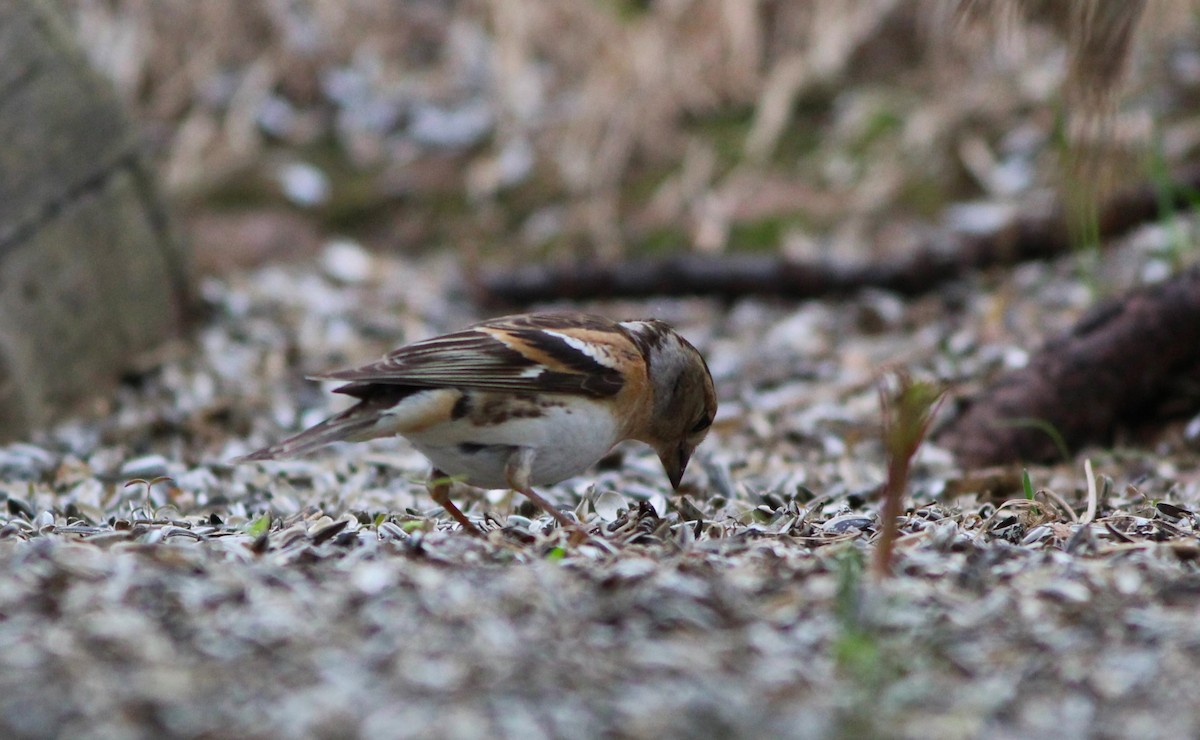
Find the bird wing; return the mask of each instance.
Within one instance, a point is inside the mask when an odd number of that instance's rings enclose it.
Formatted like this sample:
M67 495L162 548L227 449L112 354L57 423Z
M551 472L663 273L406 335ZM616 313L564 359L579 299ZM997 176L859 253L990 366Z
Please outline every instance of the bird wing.
M477 324L464 330L425 340L396 349L378 361L358 367L316 375L310 377L345 381L349 384L335 390L359 396L368 385L381 384L437 388L447 387L516 392L576 393L598 398L615 396L626 383L624 368L643 360L628 331L618 323L602 317L585 314L540 314L507 317Z

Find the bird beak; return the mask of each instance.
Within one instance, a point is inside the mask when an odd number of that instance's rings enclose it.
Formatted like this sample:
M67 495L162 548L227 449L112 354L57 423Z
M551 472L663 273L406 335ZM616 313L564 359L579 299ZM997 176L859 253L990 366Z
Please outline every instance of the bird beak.
M673 489L678 490L681 480L690 458L690 451L683 446L679 446L659 453L660 460L663 464Z

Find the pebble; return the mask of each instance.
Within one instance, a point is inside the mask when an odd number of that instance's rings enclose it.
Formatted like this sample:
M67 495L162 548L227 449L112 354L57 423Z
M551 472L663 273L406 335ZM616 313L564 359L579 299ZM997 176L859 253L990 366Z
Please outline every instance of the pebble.
M32 444L17 442L0 448L0 479L33 480L52 470L57 465L57 459L55 455L48 451Z
M169 462L163 455L153 454L129 460L120 467L120 475L125 478L141 478L147 480L168 475Z
M329 199L331 192L331 185L327 175L319 168L306 162L293 162L281 166L275 174L285 197L297 205L305 207L313 207L321 205Z
M323 272L331 278L347 285L363 283L373 275L375 260L359 243L349 240L341 239L332 241L325 247L320 256L320 265Z

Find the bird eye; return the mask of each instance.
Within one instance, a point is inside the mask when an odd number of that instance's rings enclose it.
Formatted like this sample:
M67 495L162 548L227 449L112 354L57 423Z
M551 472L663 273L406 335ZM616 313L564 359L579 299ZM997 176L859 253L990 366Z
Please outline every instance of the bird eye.
M711 425L713 420L712 417L706 414L705 416L701 417L693 427L689 430L689 434L695 434L700 433L708 429Z

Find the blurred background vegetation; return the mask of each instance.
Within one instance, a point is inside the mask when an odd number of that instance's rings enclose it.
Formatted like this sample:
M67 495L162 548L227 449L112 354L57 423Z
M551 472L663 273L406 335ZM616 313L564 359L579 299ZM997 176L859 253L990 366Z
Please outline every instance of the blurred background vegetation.
M1089 194L1189 162L1200 147L1200 33L1196 3L1151 3L1126 44L1109 44L1109 56L1079 53L1080 26L1105 3L830 1L744 0L404 0L259 0L252 2L173 0L57 0L97 67L114 82L144 131L203 271L307 255L333 236L351 237L374 249L409 254L451 248L469 264L481 256L494 263L691 251L770 250L797 257L875 259L906 251L948 220L969 229L1074 186ZM1104 166L1077 177L1080 154ZM1099 76L1100 85L1071 87L1080 74Z

